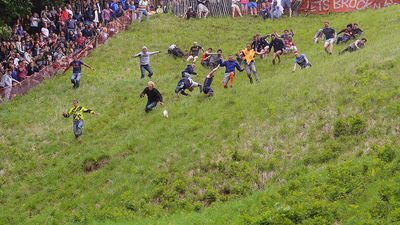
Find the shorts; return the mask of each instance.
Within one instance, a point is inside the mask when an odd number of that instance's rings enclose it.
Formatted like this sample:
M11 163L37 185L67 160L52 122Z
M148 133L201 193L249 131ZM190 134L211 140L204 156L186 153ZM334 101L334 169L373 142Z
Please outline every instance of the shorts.
M291 9L291 0L283 0L281 1L281 5L284 9L285 6L290 9Z
M325 42L325 45L333 45L335 41L335 38L329 38L331 39L327 39Z
M257 3L255 2L249 2L248 5L249 8L257 8Z

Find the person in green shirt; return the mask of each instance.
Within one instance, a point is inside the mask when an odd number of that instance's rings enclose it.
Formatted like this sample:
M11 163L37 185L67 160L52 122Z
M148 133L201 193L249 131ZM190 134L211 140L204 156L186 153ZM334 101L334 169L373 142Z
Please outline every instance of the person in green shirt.
M75 136L75 138L79 138L82 134L83 124L84 117L84 113L89 113L95 115L97 114L92 110L81 106L80 106L78 100L73 100L73 106L69 109L67 113L63 113L63 115L65 118L69 118L71 115L73 119L73 132Z

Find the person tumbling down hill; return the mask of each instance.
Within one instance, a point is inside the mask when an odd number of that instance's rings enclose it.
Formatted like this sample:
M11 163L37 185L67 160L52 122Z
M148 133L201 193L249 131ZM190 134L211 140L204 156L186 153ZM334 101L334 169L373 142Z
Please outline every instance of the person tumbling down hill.
M147 104L146 102L145 112L147 113L151 111L156 107L158 102L162 105L164 104L162 95L161 94L155 87L155 83L151 81L149 81L146 88L141 92L140 97L141 98L143 98L146 94L148 98Z
M299 65L301 69L305 69L306 68L311 67L311 64L305 54L301 54L297 51L295 52L294 53L295 57L294 66L292 71L295 72L295 71L297 67L297 65Z
M148 71L148 76L152 78L153 72L150 65L150 56L156 54L160 53L160 51L150 52L149 52L147 47L143 45L142 50L142 51L137 54L134 55L135 58L138 57L140 58L140 62L141 78L142 80L145 76L145 71Z
M204 80L203 90L204 94L205 94L209 97L214 95L214 92L212 88L211 87L212 82L214 77L214 73L219 69L219 66L217 66L217 67L210 71L206 77L205 82Z
M193 64L198 58L198 54L199 55L201 49L204 53L204 49L196 42L194 42L192 47L190 49L189 55L187 59L187 61L193 60Z
M340 50L339 54L342 54L346 52L353 52L365 47L365 45L367 41L367 39L365 38L360 39L362 40L357 40L351 44L341 51Z
M235 68L241 72L243 71L243 70L238 63L231 54L228 56L228 60L223 62L218 66L222 67L225 67L225 73L223 81L224 88L227 88L228 82L229 80L230 82L230 87L232 88L234 80L235 72ZM220 67L216 67L218 68Z
M202 85L198 84L200 83L194 82L191 78L185 77L183 77L178 83L175 90L176 95L178 96L181 94L185 96L191 96L185 92L186 89L192 92L195 87L199 87L200 94L202 91Z
M193 74L194 75L197 75L197 72L194 71L195 67L195 64L190 64L192 65L187 65L187 66L183 72L182 70L182 77L186 77L191 78Z
M73 118L73 132L75 136L77 139L82 135L83 131L82 132L83 129L84 113L89 113L95 115L97 114L93 111L94 110L88 109L79 105L79 101L77 100L73 100L73 104L72 108L69 109L67 113L63 113L63 115L65 118L69 118L71 115Z

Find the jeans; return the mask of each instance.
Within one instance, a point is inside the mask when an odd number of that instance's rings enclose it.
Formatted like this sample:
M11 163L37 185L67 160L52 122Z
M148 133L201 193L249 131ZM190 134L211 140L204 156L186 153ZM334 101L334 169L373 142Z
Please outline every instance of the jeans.
M149 64L145 65L140 65L141 73L141 78L142 80L145 76L145 71L148 71L149 74L148 75L150 78L153 74L153 72Z
M75 88L79 88L80 85L81 73L73 73L73 75L71 77L71 83L75 84L74 85L73 87Z
M245 68L248 78L249 76L250 82L251 83L253 82L251 74L252 72L256 81L258 81L259 80L256 69L254 61L249 64L246 64Z
M140 9L139 11L139 15L138 19L140 23L142 19L142 15L144 14L145 15L147 20L151 19L150 18L150 16L149 12L148 12L144 9Z
M145 112L147 113L151 111L152 109L156 107L157 103L157 101L152 102L148 101L146 105Z
M83 120L74 120L73 123L73 132L76 138L77 138L82 135L83 124Z

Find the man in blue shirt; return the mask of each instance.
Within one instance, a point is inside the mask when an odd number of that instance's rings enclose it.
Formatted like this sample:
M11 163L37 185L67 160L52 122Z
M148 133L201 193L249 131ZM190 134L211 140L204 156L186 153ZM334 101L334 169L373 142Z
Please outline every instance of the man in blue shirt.
M334 29L330 27L330 23L329 22L325 22L324 25L324 29L323 27L322 32L325 36L325 40L324 47L325 52L330 55L332 54L333 46L333 45L335 42L336 34Z
M225 69L225 73L223 81L224 88L227 88L228 81L230 81L230 86L232 89L234 78L235 72L235 68L241 72L243 71L239 64L234 58L232 55L229 55L227 61L222 62L219 66L227 68Z
M87 64L86 64L80 60L79 59L77 56L74 56L74 58L72 62L70 64L73 68L73 73L71 77L71 83L73 84L73 88L79 88L80 85L81 73L82 68L80 67L83 65L93 70L94 70L94 68Z
M294 53L295 57L293 70L291 71L295 72L298 64L302 70L306 68L311 67L311 64L305 54L301 54L297 51L295 52Z

